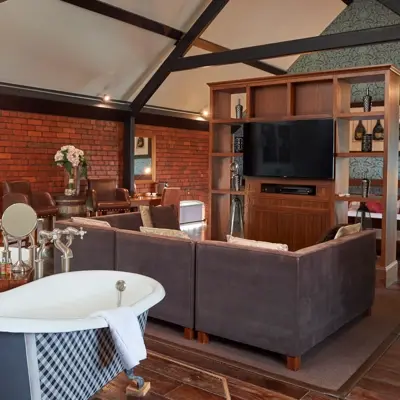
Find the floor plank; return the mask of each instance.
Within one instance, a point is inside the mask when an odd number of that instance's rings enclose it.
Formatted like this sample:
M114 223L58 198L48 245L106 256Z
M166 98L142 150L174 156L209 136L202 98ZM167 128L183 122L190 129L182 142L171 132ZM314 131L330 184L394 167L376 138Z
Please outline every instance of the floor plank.
M164 395L181 385L182 383L164 374L160 374L154 371L145 368L147 359L140 367L136 367L135 374L142 377L147 381L151 383L151 392L161 395Z
M399 400L400 396L400 395L386 395L381 393L377 393L360 387L355 387L351 392L346 398L346 400Z
M166 395L166 398L172 400L221 400L226 399L226 396L219 396L195 387L187 385L182 385L176 389Z
M235 379L227 377L227 380L229 391L232 396L242 400L293 400L294 398L283 395L270 390Z
M221 378L195 368L189 368L185 365L181 365L169 360L152 356L143 363L144 368L149 369L152 371L165 375L180 382L203 389L209 392L219 395L223 395L225 394Z
M158 353L166 355L180 360L186 363L226 376L243 381L286 396L293 399L300 399L309 392L308 390L294 385L279 381L275 379L255 373L247 369L243 369L223 362L218 362L206 356L180 349L179 347L166 345L158 341L146 338L146 344L147 348Z
M334 397L328 396L319 393L313 392L311 392L309 393L300 400L334 400Z

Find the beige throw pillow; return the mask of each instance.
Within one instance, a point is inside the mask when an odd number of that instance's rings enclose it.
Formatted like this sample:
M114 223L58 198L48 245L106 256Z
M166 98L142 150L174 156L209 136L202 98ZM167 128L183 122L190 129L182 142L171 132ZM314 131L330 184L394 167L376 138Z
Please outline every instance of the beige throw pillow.
M111 225L106 221L98 220L90 218L78 217L72 217L71 220L75 223L85 225L95 226L102 227L111 227Z
M340 228L336 234L334 238L335 239L342 237L347 236L351 234L356 233L361 231L361 223L356 223L358 224L347 225Z
M285 244L266 242L251 240L240 238L234 237L230 235L227 235L227 242L233 244L253 247L269 249L273 250L288 251L288 246Z
M148 206L140 206L139 209L140 212L143 225L143 227L147 227L152 228L153 226L152 220L150 212L150 207Z
M158 228L144 227L140 227L140 232L144 233L157 235L164 236L180 238L186 239L190 239L189 235L185 232L178 230L168 229Z

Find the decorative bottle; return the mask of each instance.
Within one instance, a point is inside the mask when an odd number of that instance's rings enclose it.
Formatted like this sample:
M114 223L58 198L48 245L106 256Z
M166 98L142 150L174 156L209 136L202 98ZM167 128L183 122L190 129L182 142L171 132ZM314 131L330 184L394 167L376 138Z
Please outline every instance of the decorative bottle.
M372 97L369 93L369 88L366 89L366 94L363 99L363 102L364 112L368 112L371 111L372 105Z
M237 120L238 119L242 119L243 117L243 106L241 105L241 101L242 100L238 99L238 103L235 107L235 112Z
M362 137L361 150L363 152L372 152L372 134L370 133L365 132Z
M373 129L373 140L375 140L380 141L384 139L384 129L382 125L380 120L377 120L376 124Z
M362 140L363 136L366 132L366 129L363 124L361 120L358 123L358 124L355 129L354 136L355 140L360 141Z
M362 197L365 198L367 198L369 194L370 183L369 179L365 178L363 180L362 178L361 185Z

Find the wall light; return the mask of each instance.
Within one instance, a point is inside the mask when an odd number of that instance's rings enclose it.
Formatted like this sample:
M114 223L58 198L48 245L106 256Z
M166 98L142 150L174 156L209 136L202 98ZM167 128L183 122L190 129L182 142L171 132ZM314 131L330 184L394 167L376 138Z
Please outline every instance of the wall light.
M209 111L205 109L201 112L201 115L204 117L208 117L209 115Z
M111 96L107 94L106 93L103 97L103 101L105 102L109 102L111 100Z
M151 174L151 168L150 167L146 167L144 170L144 174L149 175L147 174Z

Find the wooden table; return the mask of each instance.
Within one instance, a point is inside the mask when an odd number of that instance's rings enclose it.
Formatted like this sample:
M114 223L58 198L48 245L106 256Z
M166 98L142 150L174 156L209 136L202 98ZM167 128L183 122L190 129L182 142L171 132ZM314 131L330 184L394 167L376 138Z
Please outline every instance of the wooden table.
M131 209L137 209L139 206L144 205L146 206L151 205L156 206L161 204L161 196L135 196L130 198L131 202Z
M22 274L0 275L0 292L4 292L11 289L21 286L32 281L33 279L33 268L32 270L26 273L27 274Z
M56 203L58 207L58 215L59 219L67 219L73 217L86 217L87 212L86 207L86 196L74 196L58 195L54 197Z

